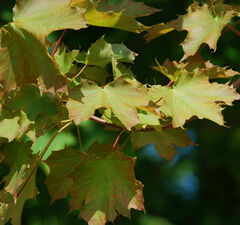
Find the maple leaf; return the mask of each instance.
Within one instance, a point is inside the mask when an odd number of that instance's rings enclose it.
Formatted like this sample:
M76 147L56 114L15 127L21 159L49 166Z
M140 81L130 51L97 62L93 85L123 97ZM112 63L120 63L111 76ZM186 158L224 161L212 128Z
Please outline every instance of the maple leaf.
M154 13L158 10L133 1L128 0L127 5L119 3L119 5L114 7L114 9L109 9L109 4L107 4L103 1L98 3L91 2L90 0L71 0L72 5L77 7L86 9L85 16L89 25L99 26L104 27L110 27L124 30L137 33L144 31L147 27L134 19L138 16L143 16L148 15ZM117 10L118 7L119 6L119 10Z
M108 64L113 62L113 60L117 62L115 62L115 67L118 62L126 62L131 63L134 61L135 57L137 54L128 49L127 47L122 44L111 44L107 43L104 39L104 37L101 37L101 38L91 45L86 55L82 53L78 56L76 60L81 63L83 63L89 65L93 65L98 66L103 68Z
M139 132L139 131L131 133L131 139L133 147L133 150L139 149L145 146L150 143L154 144L157 151L161 157L170 161L174 160L174 156L179 152L176 151L175 146L182 148L189 146L193 144L191 140L184 129L179 128L177 129L170 129L159 132L155 131L151 132Z
M139 89L133 86L124 80L125 79L121 77L112 82L108 84L102 88L96 85L96 83L88 81L82 81L82 83L74 88L70 90L69 99L66 105L69 112L70 118L74 120L77 125L82 121L87 120L94 114L95 110L104 107L111 109L117 118L129 129L134 126L140 122L136 109L136 107L141 106L146 106L148 103L148 99L145 91ZM128 97L131 96L131 98Z
M27 31L19 28L13 23L10 23L2 28L0 31L0 81L3 86L3 92L6 93L12 90L16 89L16 87L21 86L25 84L38 83L41 92L53 92L51 93L60 92L66 92L66 78L62 76L60 72L56 63L52 59L49 55L45 46L41 44L39 40L34 36Z
M85 10L74 7L71 7L70 0L40 0L42 1L36 0L16 0L16 4L13 10L14 15L13 20L14 24L20 28L24 29L38 37L38 39L44 39L49 34L54 31L68 28L78 30L86 27L86 21L84 15Z
M82 208L79 216L87 221L90 225L103 225L108 221L114 221L114 220L118 214L130 217L130 208L144 211L142 191L142 184L134 177L134 159L129 158L120 152L110 152L113 146L109 145L101 145L95 142L86 153L73 152L73 150L66 149L62 151L56 152L46 161L50 166L51 171L50 174L51 177L47 179L47 184L50 189L50 193L54 200L56 197L56 193L53 192L59 183L62 188L61 182L65 183L65 181L71 183L63 191L64 195L57 191L58 197L65 197L68 191L70 191L72 196L71 205L71 210ZM63 161L66 162L69 167L60 168ZM61 177L61 181L53 177Z
M182 44L183 49L185 54L182 60L186 59L186 58L195 54L199 48L202 43L208 44L210 48L216 50L216 45L222 31L226 24L230 21L232 17L239 14L234 10L234 7L229 7L227 5L220 3L214 6L213 11L209 5L204 3L201 7L198 2L194 2L188 9L187 14L179 16L178 18L165 24L161 23L153 26L147 30L147 42L159 36L167 33L175 29L178 31L186 30L188 33L187 37Z
M231 105L234 100L240 99L240 95L232 88L226 84L210 83L208 77L202 74L194 73L190 73L184 70L179 74L176 84L172 87L156 85L151 87L149 91L149 95L151 99L155 102L161 99L157 104L160 105L159 110L163 112L167 116L172 117L172 121L173 127L183 127L185 121L189 119L194 116L196 116L200 119L206 118L215 122L220 125L224 125L223 117L221 112L223 109L220 105Z
M171 80L175 82L177 81L178 77L182 70L184 69L190 72L197 70L201 73L209 77L209 79L224 78L230 78L240 73L227 67L220 67L211 63L210 61L205 61L200 54L196 54L196 55L188 57L185 61L181 63L174 61L173 62L168 60L164 61L163 65L160 65L158 61L156 59L157 66L151 67L155 70L160 72L166 76Z
M37 83L39 85L41 92L50 92L54 94L57 92L67 92L66 82L66 78L62 76L57 65L48 54L45 44L45 37L53 31L67 28L78 29L86 27L86 22L83 14L84 10L71 7L70 0L45 0L41 1L37 0L17 0L13 12L14 10L13 22L8 24L0 30L0 82L3 86L3 92L6 93L24 84Z

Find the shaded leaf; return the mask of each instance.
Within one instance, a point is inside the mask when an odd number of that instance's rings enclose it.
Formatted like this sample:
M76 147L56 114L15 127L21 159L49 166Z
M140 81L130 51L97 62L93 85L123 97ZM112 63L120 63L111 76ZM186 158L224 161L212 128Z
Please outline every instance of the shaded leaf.
M57 64L53 61L49 55L45 46L41 44L39 40L27 31L19 28L13 23L11 23L4 27L0 31L0 81L3 86L3 92L8 92L15 89L19 86L26 84L37 83L41 91L41 93L46 92L56 93L57 92L67 92L66 85L66 78L62 76L58 68Z
M172 121L173 127L183 127L185 121L189 119L194 116L196 116L200 119L206 118L215 122L220 125L224 125L223 117L221 112L223 109L220 105L231 105L234 100L240 99L239 95L234 89L230 87L226 84L210 83L208 77L202 74L194 73L190 73L183 70L179 75L178 79L176 83L173 87L162 86L158 85L152 86L149 91L150 98L155 102L161 99L157 104L161 107L158 108L167 116L172 117Z
M102 145L95 143L88 149L87 153L82 153L72 150L66 149L62 151L56 152L46 161L49 165L51 170L50 174L47 180L47 184L50 190L52 201L59 197L65 197L70 190L72 196L71 205L71 210L77 209L81 209L79 216L84 219L90 224L95 225L103 225L108 221L114 221L114 220L118 214L130 217L130 208L132 208L144 211L142 191L142 184L135 179L134 170L134 159L132 159L119 152L114 152L110 153L112 146L110 145ZM54 190L58 183L60 184L60 190L62 186L59 182L68 182L69 185L64 188L62 193L58 192L54 194ZM66 166L62 167L62 166L66 161ZM57 178L57 177L61 177L61 181Z
M154 131L152 132L132 132L131 137L132 145L134 150L140 149L150 143L154 144L155 148L161 157L170 161L172 161L177 153L175 146L182 148L189 146L193 144L191 140L187 134L185 130L179 128L177 129L168 129L161 132Z
M70 90L69 99L66 106L69 112L70 118L74 120L77 125L82 121L89 119L94 113L96 109L103 107L110 108L117 118L129 129L134 126L140 122L136 109L136 107L141 106L145 106L149 103L145 92L132 86L122 78L118 78L117 80L109 84L102 88L96 85L95 83L87 81L83 81L80 85ZM128 97L131 96L131 98Z
M93 66L89 66L85 68L82 74L83 77L89 80L94 81L102 85L103 85L107 82L106 81L107 78L112 76L112 75L108 73L105 69L99 67Z
M84 58L81 52L80 56L77 59L78 62L83 63L89 65L93 65L98 66L104 68L107 64L112 63L113 58L115 61L116 59L116 63L121 62L126 62L131 63L134 61L135 57L137 54L128 49L127 47L122 44L110 44L105 41L103 37L92 44Z
M67 197L67 195L71 190L73 184L73 180L69 177L67 177L75 168L79 163L81 160L81 156L77 151L73 149L68 148L59 152L53 152L46 162L49 167L50 167L50 171L51 171L46 181L51 198L51 202L52 204L55 200Z

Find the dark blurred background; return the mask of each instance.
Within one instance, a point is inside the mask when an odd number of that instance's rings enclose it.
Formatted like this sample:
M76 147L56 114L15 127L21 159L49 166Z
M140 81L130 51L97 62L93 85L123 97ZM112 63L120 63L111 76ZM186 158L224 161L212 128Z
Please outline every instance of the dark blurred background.
M135 210L131 211L131 220L120 216L113 224L118 225L240 225L240 123L239 110L240 103L235 102L234 107L225 108L224 113L226 124L229 128L221 127L207 120L196 120L189 123L185 126L190 136L199 146L182 149L178 149L179 153L172 163L165 161L156 153L154 146L150 144L140 151L133 153L138 156L135 168L136 176L144 185L144 192L146 215ZM123 43L129 48L139 54L134 64L130 67L139 81L151 84L159 83L165 84L169 81L161 74L151 69L156 57L161 64L165 59L178 60L184 55L180 44L186 36L186 32L173 32L158 38L146 45L143 34L139 35L119 30L91 27L79 31L68 30L63 40L70 50L79 47L83 50L87 50L91 44L104 35L107 41L113 43ZM70 198L56 201L53 205L49 205L50 199L45 183L48 169L42 164L37 173L37 182L40 193L35 200L29 200L25 205L22 218L22 225L67 225L88 224L82 220L77 220L78 214L77 210L68 215ZM219 40L216 52L210 51L208 47L201 48L201 52L204 57L221 66L230 66L235 70L240 71L240 37L228 30ZM138 20L146 25L150 25L175 19L180 14L184 14L192 0L144 0L145 4L163 10L153 15ZM106 131L101 126L87 120L80 127L83 144L85 149L96 140L102 143L112 143L118 133ZM68 130L55 139L55 150L63 148L65 144L74 147L78 147L76 127ZM0 27L12 20L12 11L15 1L11 0L1 0L0 7ZM36 151L44 145L51 134L46 134L38 140L32 150ZM50 38L53 42L57 40L61 32L55 32ZM231 4L238 4L239 0L224 1ZM238 20L233 18L232 24ZM120 141L127 137L123 135ZM130 148L130 142L125 147ZM240 30L240 25L235 27Z

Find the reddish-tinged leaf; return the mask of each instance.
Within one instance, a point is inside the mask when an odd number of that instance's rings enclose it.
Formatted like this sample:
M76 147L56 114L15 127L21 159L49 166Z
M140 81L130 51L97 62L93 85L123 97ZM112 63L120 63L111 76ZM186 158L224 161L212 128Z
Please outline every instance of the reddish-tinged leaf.
M66 85L66 78L62 76L60 72L56 63L52 59L49 55L45 46L34 36L27 31L19 28L13 23L11 23L4 27L0 31L0 81L3 86L3 92L8 92L15 89L19 86L32 83L37 83L42 93L45 92L50 92L54 94L57 92L67 92Z
M50 173L46 181L51 199L51 203L58 199L67 197L67 195L71 190L73 184L73 180L69 177L66 176L71 173L79 163L81 160L81 155L77 151L73 149L68 148L66 149L61 151L55 152L53 152L46 162L50 168Z
M72 196L71 205L71 210L77 209L81 209L79 216L87 221L91 225L103 225L108 221L114 221L114 220L118 214L130 217L130 208L144 211L142 191L142 184L136 180L134 173L134 164L135 160L130 158L119 152L114 152L110 153L113 145L101 145L95 142L86 153L81 153L74 150L67 149L53 153L46 162L50 167L51 172L46 182L48 186L52 200L53 201L58 198L65 197L70 190Z

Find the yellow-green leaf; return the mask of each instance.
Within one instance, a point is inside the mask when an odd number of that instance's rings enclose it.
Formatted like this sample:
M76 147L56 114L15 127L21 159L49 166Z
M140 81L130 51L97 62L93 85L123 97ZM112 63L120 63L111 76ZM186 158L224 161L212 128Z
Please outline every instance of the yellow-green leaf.
M172 87L156 85L151 87L149 91L149 95L151 99L155 102L160 100L157 104L159 105L159 109L167 116L172 117L172 121L173 127L183 127L185 121L189 119L194 116L196 116L200 119L206 118L215 122L220 125L224 125L223 117L221 113L223 109L222 105L231 105L234 100L240 99L240 95L232 88L226 84L210 83L208 77L202 74L194 73L190 73L184 70L179 74L176 84Z
M148 29L147 40L149 41L159 36L167 33L175 29L178 31L186 30L188 33L187 37L182 44L183 49L185 54L182 60L186 59L186 58L195 54L199 48L202 43L208 44L211 49L216 50L216 45L222 31L225 26L231 19L236 13L232 7L224 7L228 5L221 4L217 6L219 11L214 14L208 4L204 4L201 6L195 2L189 7L186 15L180 15L177 19L164 24L163 23L155 25Z
M117 118L129 129L134 126L140 122L136 109L136 107L141 106L146 106L148 103L148 99L144 90L141 90L135 87L133 87L121 77L115 81L109 84L104 87L99 87L93 82L88 81L84 81L78 86L70 90L69 99L66 106L69 112L70 118L74 120L77 125L82 121L87 120L94 114L95 110L104 107L111 109Z

